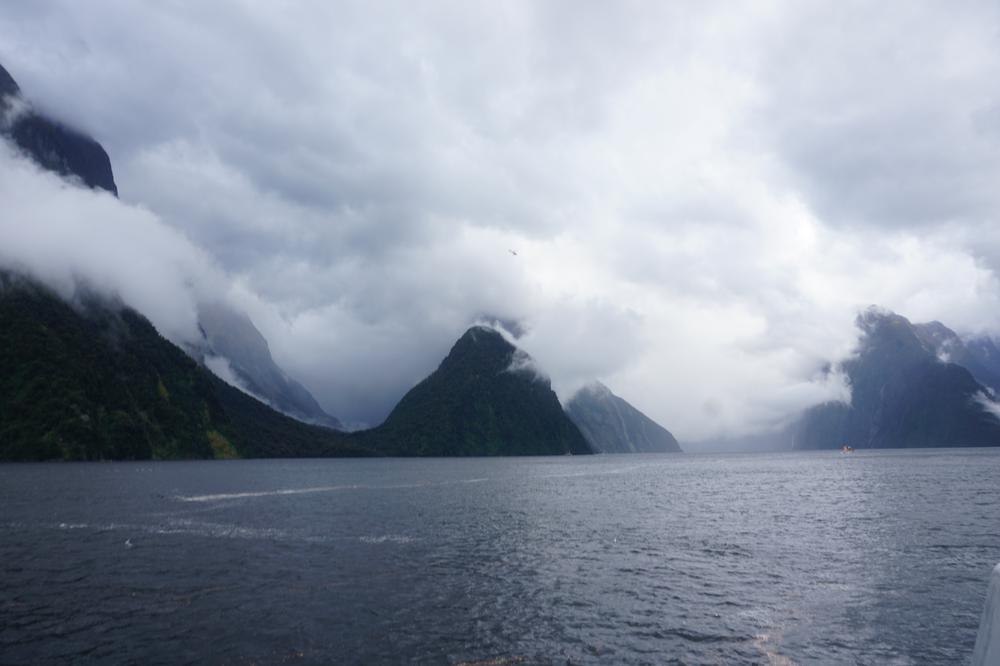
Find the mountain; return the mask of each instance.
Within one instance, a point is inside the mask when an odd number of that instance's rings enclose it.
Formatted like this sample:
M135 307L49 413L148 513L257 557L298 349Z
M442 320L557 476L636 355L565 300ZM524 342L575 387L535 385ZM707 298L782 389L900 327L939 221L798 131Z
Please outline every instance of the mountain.
M241 388L264 401L277 410L302 421L337 429L343 429L342 424L334 417L326 413L307 389L284 373L273 360L266 340L253 324L247 315L221 304L199 306L198 321L205 339L204 347L193 350L202 361L211 364L214 360L225 359Z
M187 350L202 362L228 363L237 386L282 412L304 422L340 429L341 423L323 410L307 389L284 373L273 361L266 341L247 316L221 305L203 305L199 312L199 322L205 337L205 345ZM118 196L110 161L103 147L92 139L34 111L24 99L17 83L4 68L0 65L0 105L5 121L0 124L0 131L42 167L63 175L76 178L88 187L99 187Z
M897 314L873 308L858 316L857 323L862 333L856 356L840 364L852 389L851 404L829 403L808 410L796 428L795 447L801 449L838 448L845 444L860 448L979 446L1000 445L1000 421L990 410L996 411L996 404L989 399L987 388L977 381L967 368L940 359L933 346L925 344L929 334Z
M162 337L141 314L107 298L81 290L68 302L34 279L0 269L0 460L75 460L362 456L367 455L523 455L591 452L576 426L567 418L549 384L529 367L531 360L492 329L472 328L460 339L438 369L406 395L379 429L346 434L292 419L221 380L181 349Z
M75 177L88 187L103 189L117 196L117 190L108 154L98 142L86 135L38 112L23 98L19 86L7 71L0 64L0 134L6 137L41 166L65 177Z
M373 448L400 455L469 456L587 454L591 451L580 431L565 414L548 380L536 374L529 356L509 343L501 334L490 328L473 326L459 339L437 369L407 393L379 428L359 434L362 445L370 441Z
M224 383L155 331L154 327L137 312L92 294L78 293L72 305L31 279L0 270L0 460L44 460L157 459L245 457L348 456L371 454L340 433L316 426L310 426L283 415Z
M577 426L595 452L612 453L680 452L681 448L671 433L611 391L600 382L594 382L578 391L566 406L566 413Z
M939 359L959 365L967 369L978 382L990 388L995 392L1000 391L1000 351L993 340L988 337L973 338L966 340L940 322L934 321L928 323L914 324L914 331L925 347L936 355Z

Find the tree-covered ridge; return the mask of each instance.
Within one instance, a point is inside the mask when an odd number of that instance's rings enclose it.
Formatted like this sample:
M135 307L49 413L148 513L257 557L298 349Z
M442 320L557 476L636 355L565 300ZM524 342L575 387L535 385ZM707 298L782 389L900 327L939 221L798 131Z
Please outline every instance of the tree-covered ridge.
M473 456L498 455L538 455L583 454L591 452L581 433L565 414L548 380L538 375L531 367L530 359L491 328L475 327L468 330L455 344L438 369L407 393L380 427L360 435L363 442L371 442L377 449L402 455Z
M327 429L309 426L282 415L219 380L159 334L147 320L133 310L90 296L79 297L72 306L37 283L9 272L0 272L0 460L47 460L156 459L291 456L356 455L366 453L341 435Z

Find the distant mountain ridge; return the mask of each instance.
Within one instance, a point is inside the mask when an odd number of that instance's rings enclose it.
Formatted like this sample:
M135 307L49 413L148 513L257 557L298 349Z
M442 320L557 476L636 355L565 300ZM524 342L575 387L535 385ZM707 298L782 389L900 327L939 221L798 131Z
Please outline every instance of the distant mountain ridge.
M959 365L967 369L977 381L995 392L1000 392L1000 349L991 338L984 336L963 338L939 321L913 325L914 331L924 346L941 360Z
M537 374L528 355L518 349L492 328L478 326L469 329L455 344L436 370L407 393L378 428L359 434L362 441L374 441L374 448L400 455L466 456L588 454L592 452L580 431L566 415L548 380Z
M1000 421L995 414L1000 408L989 397L990 390L978 381L967 368L941 359L940 352L946 340L953 344L952 332L941 325L915 326L902 316L873 307L857 317L857 324L862 333L857 355L839 364L849 380L852 392L851 404L829 403L811 408L803 416L796 428L795 447L799 449L838 448L844 445L872 448L989 446L1000 445Z
M199 307L198 322L205 339L204 347L192 349L204 363L209 356L222 357L229 365L243 389L262 399L279 411L302 421L341 430L343 426L338 419L326 413L307 389L286 374L273 360L267 341L245 313L236 310L224 304L204 304Z
M682 452L676 439L671 433L599 382L595 382L580 389L566 405L566 412L579 428L595 452L608 453L649 453Z

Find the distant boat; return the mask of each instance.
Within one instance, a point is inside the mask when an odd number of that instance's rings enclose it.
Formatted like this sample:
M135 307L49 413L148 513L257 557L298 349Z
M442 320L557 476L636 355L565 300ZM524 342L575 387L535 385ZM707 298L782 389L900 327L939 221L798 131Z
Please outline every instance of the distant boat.
M841 451L846 454L847 453L853 453L855 449L853 449L855 448L850 446L845 444L844 446L843 444Z

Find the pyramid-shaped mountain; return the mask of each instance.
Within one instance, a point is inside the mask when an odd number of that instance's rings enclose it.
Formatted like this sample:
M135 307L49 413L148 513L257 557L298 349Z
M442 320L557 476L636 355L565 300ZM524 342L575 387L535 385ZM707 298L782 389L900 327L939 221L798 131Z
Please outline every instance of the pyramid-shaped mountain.
M599 382L595 382L579 390L566 406L566 412L578 427L595 452L606 453L655 453L680 452L681 448L671 433Z
M592 452L580 431L565 414L548 380L537 373L529 356L514 346L494 329L478 326L470 329L457 341L438 369L408 392L379 428L360 434L362 440L383 451L399 455L467 456L588 454Z

